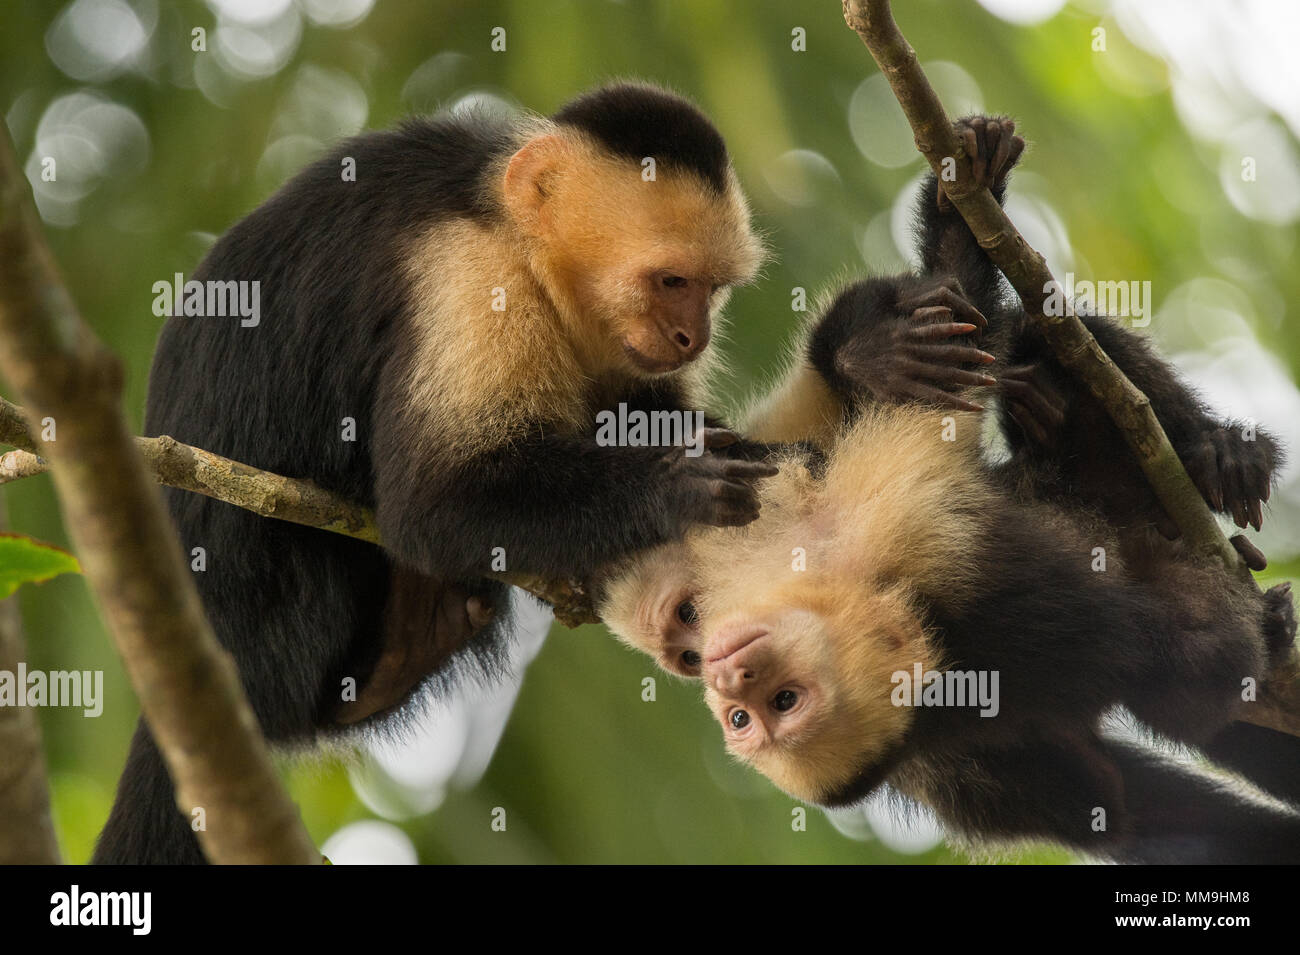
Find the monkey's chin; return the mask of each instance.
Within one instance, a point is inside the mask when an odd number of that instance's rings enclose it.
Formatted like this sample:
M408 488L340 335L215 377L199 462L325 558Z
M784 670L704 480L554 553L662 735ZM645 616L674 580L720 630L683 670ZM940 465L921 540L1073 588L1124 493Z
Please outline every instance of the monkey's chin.
M674 372L687 363L683 360L666 360L656 359L649 356L628 344L624 343L623 348L626 357L635 370L645 375L661 375Z

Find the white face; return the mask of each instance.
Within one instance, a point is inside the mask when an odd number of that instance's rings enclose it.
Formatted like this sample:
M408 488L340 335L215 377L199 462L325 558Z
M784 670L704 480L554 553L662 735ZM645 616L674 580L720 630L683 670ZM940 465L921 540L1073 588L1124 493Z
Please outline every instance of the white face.
M825 692L819 673L824 641L820 619L809 611L789 609L774 612L733 614L707 629L702 675L705 685L705 701L722 727L728 748L740 758L753 762L766 749L791 745L813 728L823 707Z
M688 550L683 543L674 543L659 548L640 559L608 585L607 596L600 608L601 617L622 641L649 655L666 671L688 678L699 678L703 640L693 598L696 582Z

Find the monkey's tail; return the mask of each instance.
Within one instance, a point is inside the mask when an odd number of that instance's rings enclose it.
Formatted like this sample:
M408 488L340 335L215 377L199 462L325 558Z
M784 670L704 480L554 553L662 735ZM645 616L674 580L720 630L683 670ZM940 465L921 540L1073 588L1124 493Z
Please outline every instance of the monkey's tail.
M187 819L177 807L172 783L163 760L142 718L137 725L109 818L99 838L91 860L92 864L204 864L205 860Z

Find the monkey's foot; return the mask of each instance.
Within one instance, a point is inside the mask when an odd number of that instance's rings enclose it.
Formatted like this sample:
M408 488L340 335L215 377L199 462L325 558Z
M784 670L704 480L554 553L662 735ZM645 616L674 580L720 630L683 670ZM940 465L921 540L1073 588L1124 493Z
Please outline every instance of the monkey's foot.
M1261 630L1271 654L1280 656L1294 644L1297 631L1297 622L1291 593L1292 585L1289 581L1269 589L1264 595L1264 612Z
M1007 117L969 116L954 122L954 129L969 159L976 184L996 191L1003 188L1008 174L1018 161L1025 148L1025 139L1015 134L1015 121ZM936 189L940 209L947 209L948 199L940 183Z
M1262 505L1270 497L1272 476L1277 459L1276 444L1267 434L1257 433L1248 441L1239 427L1216 427L1202 435L1197 446L1182 455L1187 472L1209 504L1217 511L1231 515L1237 526L1244 528L1249 524L1258 530L1262 523Z

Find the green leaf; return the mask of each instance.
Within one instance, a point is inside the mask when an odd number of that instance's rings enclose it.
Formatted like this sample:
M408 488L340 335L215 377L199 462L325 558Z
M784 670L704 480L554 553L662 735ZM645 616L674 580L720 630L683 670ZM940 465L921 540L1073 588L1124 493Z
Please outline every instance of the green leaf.
M9 597L24 583L39 583L64 573L80 573L81 569L77 559L71 554L61 549L22 535L6 533L0 533L0 600Z

